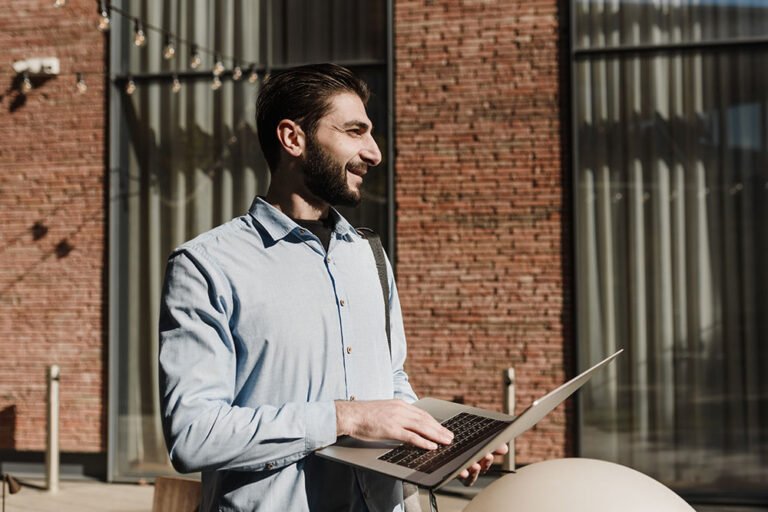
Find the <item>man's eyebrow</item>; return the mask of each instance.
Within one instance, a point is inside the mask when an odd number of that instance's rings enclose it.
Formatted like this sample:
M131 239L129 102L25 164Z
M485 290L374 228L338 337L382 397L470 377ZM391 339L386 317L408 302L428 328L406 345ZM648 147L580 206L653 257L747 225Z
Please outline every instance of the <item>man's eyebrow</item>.
M357 129L363 129L366 131L372 131L372 126L368 123L364 121L360 120L352 120L354 121L349 121L343 124L342 127L344 130L356 128Z

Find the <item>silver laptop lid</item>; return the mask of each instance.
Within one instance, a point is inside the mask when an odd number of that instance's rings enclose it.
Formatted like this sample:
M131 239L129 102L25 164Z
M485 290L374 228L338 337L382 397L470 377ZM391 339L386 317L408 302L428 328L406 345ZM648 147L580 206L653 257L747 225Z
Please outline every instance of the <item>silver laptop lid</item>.
M503 443L508 443L531 428L582 386L590 379L595 371L610 362L623 352L623 348L578 375L535 401L513 420L509 426L478 450L473 450L473 455L465 459L465 463L453 471L441 477L441 483L434 486L435 490L457 476L466 467L466 463L475 460L480 456L493 451Z
M525 432L531 428L589 380L594 372L599 368L607 364L623 352L624 348L619 350L567 382L543 396L537 399L519 415L515 419L510 428L511 440Z

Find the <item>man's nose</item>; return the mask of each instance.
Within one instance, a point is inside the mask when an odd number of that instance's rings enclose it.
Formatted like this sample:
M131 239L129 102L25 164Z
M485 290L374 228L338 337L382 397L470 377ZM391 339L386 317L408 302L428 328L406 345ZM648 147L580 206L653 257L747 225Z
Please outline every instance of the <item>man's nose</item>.
M376 166L381 162L382 156L378 146L373 136L369 133L366 138L366 145L360 155L364 162L371 167Z

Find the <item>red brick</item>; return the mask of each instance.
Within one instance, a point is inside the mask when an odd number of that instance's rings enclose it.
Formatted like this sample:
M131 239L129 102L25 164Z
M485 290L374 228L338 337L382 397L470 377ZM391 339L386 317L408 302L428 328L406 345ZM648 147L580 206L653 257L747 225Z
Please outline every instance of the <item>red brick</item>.
M536 3L506 0L402 1L395 2L397 263L399 286L410 350L408 369L418 393L451 399L459 395L468 403L502 409L501 370L512 365L517 371L518 404L524 404L564 380L569 355L562 350L570 341L567 285L564 281L562 223L568 220L563 208L558 69L558 5L557 0L541 0ZM562 406L517 442L518 461L523 463L570 454L571 441Z
M105 148L105 36L95 29L98 17L94 3L89 0L70 0L63 9L54 9L52 1L20 1L0 14L0 47L7 61L44 56L58 56L62 73L29 92L24 104L12 109L18 93L7 89L0 104L0 222L4 226L0 234L0 326L2 330L0 368L0 449L35 450L44 449L45 425L46 366L55 363L61 366L60 438L62 451L103 452L106 448L106 379L105 370L106 336L104 293L105 232L106 206L103 201L106 175ZM0 66L0 82L5 90L14 81L14 72L9 65ZM76 72L85 72L89 89L82 96L74 91ZM64 240L73 248L66 256L57 255L56 246ZM36 240L32 232L35 222L45 226L47 232Z

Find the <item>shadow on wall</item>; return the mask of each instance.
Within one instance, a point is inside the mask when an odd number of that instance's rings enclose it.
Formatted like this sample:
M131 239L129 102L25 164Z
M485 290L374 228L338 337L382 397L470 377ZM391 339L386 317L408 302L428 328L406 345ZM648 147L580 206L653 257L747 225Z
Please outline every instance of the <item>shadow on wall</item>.
M17 413L15 405L11 405L0 410L0 450L5 449L15 450L15 439L16 419Z
M8 109L11 113L15 112L24 106L27 100L28 93L25 93L22 88L24 77L22 74L15 74L6 90L0 94L0 103L5 103L8 97ZM38 76L30 75L29 77L32 87L32 92L38 89L53 77L48 75L42 76Z

